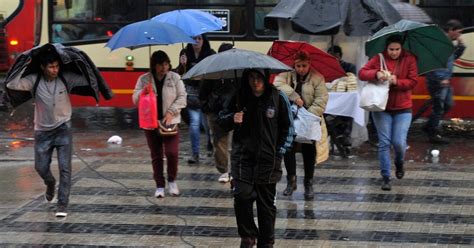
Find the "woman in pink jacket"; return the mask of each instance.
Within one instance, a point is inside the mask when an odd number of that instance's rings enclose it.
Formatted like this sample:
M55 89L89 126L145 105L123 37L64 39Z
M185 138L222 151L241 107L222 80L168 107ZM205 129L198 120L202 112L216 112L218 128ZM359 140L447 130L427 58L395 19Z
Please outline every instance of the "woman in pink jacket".
M391 190L390 177L390 170L391 166L390 151L392 145L395 152L394 162L396 170L395 174L398 179L402 179L404 175L404 158L407 145L407 136L412 117L412 100L411 98L412 90L417 83L417 68L415 56L402 49L403 42L402 37L398 35L393 35L387 39L386 46L383 56L391 75L386 74L380 70L380 60L379 56L374 56L359 72L359 78L370 83L376 83L388 81L390 85L389 92L389 96L385 111L379 112L373 112L374 123L377 129L379 142L378 147L378 157L380 164L381 174L383 178L382 190Z

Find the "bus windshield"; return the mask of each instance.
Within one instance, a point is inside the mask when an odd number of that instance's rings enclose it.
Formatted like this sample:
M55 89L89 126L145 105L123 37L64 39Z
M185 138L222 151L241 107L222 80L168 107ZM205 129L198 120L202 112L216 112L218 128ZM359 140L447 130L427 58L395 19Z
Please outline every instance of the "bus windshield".
M0 7L0 23L7 22L12 15L20 6L20 0L10 0L12 1L7 1L2 3Z

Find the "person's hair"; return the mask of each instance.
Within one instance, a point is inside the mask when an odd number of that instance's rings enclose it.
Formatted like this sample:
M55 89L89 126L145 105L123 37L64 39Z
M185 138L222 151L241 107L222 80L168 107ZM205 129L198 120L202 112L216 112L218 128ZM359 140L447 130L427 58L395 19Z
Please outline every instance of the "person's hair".
M400 35L391 35L393 36L389 36L386 40L385 44L385 48L386 48L392 43L398 43L403 46L404 40L403 42L403 37Z
M174 71L180 75L182 75L187 72L186 65L182 65L179 60L182 55L186 55L186 49L182 49L179 54L178 60L179 62L178 61L178 66L176 67Z
M156 76L155 68L157 64L161 64L165 62L169 64L171 69L170 57L164 52L165 51L159 50L153 53L150 59L150 70L153 75L153 76L157 77Z
M451 19L444 25L443 29L447 32L451 30L458 30L463 28L463 25L459 20L455 19Z
M203 42L202 47L200 52L199 57L208 53L211 51L211 48L209 40L205 34L204 34L199 35L202 37ZM189 57L189 55L194 54L193 46L192 45L194 44L188 43L185 49L188 56L188 62L191 57Z
M295 63L301 61L310 61L311 59L309 54L305 51L299 50L301 51L297 51L293 57L294 64Z
M342 54L342 50L341 47L337 45L334 45L330 47L327 51L329 53L333 55L337 54L337 52L340 56L341 58L343 53Z
M218 53L226 51L231 49L235 46L234 45L230 43L225 43L225 42L221 44L218 49Z
M55 51L51 50L51 51L44 52L40 57L39 55L40 59L39 58L40 65L41 65L45 67L49 64L56 62L60 62L60 60L59 56Z
M251 89L249 85L249 77L250 73L254 72L261 76L264 82L265 86L265 91L267 91L268 86L270 86L268 79L268 78L265 73L260 70L256 69L247 69L243 71L241 79L241 86L240 84L241 90L241 95L245 100L249 94L250 96L251 90Z

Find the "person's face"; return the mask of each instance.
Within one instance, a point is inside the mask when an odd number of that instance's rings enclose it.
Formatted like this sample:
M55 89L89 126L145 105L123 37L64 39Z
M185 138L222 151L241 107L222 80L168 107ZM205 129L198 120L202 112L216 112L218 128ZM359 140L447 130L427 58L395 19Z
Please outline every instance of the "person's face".
M197 49L201 49L203 44L203 39L201 35L199 35L192 38L194 39L196 43L192 45L194 46L193 47Z
M448 31L448 36L449 36L451 40L456 40L461 36L462 30L463 29L458 29L454 30L452 29Z
M387 47L387 52L390 58L393 59L398 59L401 53L402 49L402 47L400 43L398 43L392 42L394 43L390 43Z
M248 76L248 81L251 88L254 94L254 95L259 96L263 93L265 89L263 77L259 73L255 72L250 72Z
M310 69L310 62L308 61L299 61L294 64L294 68L296 72L299 76L303 76L307 75Z
M187 59L186 54L182 54L181 56L180 54L179 63L182 65L186 65L187 61Z
M164 63L156 64L155 69L156 74L160 76L162 76L166 74L169 70L170 68L170 64L167 62L162 62Z
M41 66L41 67L46 78L50 79L48 80L55 79L58 75L59 71L60 67L59 68L59 63L60 62L56 61L52 63L49 63L45 66Z

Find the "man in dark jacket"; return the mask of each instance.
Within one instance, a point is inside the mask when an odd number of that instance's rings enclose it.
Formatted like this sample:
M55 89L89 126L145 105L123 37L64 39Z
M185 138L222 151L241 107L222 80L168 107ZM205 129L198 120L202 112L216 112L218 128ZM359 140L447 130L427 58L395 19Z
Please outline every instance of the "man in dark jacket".
M274 229L276 214L276 184L282 176L281 162L283 155L291 144L293 138L292 119L290 115L288 99L269 83L264 74L256 70L247 70L242 77L241 88L235 97L235 101L219 113L218 123L226 130L234 129L231 159L231 169L235 211L239 234L241 238L241 247L252 247L258 238L258 247L272 247L274 243ZM253 204L257 200L257 208L259 228L255 225L253 213Z
M453 91L450 80L451 79L454 65L454 61L462 55L466 47L464 45L460 36L463 27L460 21L456 20L449 20L445 26L444 29L450 39L457 42L456 51L449 57L446 69L441 69L430 72L426 74L426 84L432 100L432 112L424 129L428 136L431 143L436 143L445 144L449 142L448 140L440 135L439 128L439 124L444 115L450 110L453 105Z

